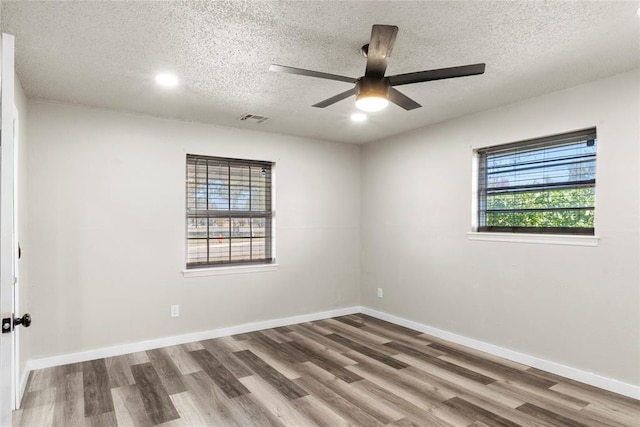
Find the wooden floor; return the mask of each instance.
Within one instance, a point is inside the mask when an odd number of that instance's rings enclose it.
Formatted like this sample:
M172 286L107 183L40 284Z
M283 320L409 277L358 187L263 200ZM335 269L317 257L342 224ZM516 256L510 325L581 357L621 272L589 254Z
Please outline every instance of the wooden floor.
M640 426L640 405L638 401L470 349L363 315L351 315L330 319L35 371L31 373L20 411L13 412L15 426L219 426L445 426Z

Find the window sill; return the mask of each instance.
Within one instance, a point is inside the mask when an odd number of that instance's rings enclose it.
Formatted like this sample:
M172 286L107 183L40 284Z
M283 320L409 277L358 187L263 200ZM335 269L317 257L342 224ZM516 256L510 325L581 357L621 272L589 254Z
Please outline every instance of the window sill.
M279 265L277 264L259 264L257 265L229 266L227 267L203 268L184 270L182 273L184 278L224 275L235 274L252 273L278 271Z
M505 233L470 232L467 232L468 240L518 243L541 244L575 246L584 246L593 247L598 246L599 237L595 236L572 235L542 234Z

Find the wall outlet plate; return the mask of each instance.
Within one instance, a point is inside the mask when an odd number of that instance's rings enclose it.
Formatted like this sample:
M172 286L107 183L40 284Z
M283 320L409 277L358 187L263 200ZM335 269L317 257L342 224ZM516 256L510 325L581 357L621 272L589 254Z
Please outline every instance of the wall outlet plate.
M377 297L379 298L383 298L383 289L381 288L377 288Z
M170 314L172 318L179 317L179 305L171 305L171 307Z

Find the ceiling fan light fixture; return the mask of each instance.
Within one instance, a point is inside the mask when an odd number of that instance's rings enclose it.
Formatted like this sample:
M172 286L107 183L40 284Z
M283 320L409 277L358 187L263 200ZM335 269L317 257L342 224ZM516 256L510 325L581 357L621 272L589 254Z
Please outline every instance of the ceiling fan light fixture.
M389 102L387 98L382 95L361 95L357 97L355 105L359 109L366 112L373 112L380 111L384 109L388 106Z

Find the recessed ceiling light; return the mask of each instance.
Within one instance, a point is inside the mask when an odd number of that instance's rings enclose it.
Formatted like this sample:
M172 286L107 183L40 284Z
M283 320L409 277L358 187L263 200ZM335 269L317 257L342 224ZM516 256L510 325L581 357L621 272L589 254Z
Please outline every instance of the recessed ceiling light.
M367 117L364 113L353 113L351 116L351 120L355 122L361 122L366 121Z
M175 75L167 73L160 73L156 75L155 80L158 85L166 87L174 87L178 85L179 81L177 77Z

